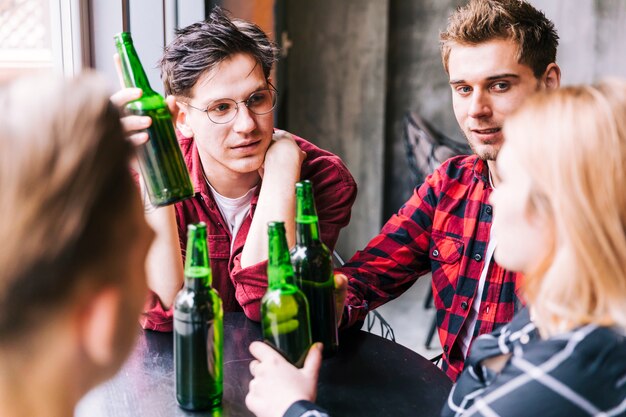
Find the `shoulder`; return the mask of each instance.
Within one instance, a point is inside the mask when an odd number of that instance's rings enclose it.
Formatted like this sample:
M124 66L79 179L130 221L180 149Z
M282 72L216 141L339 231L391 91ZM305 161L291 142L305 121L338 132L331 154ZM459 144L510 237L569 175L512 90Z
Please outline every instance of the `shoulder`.
M459 155L451 158L445 161L430 175L425 180L422 184L417 186L416 195L420 198L427 198L434 202L445 195L449 196L455 201L461 201L465 199L476 200L482 200L485 187L482 186L486 180L483 174L486 164L475 155Z
M301 178L311 180L316 188L324 184L334 183L340 188L356 188L356 183L350 172L340 157L328 151L323 149L300 137L293 135L295 140L298 145L307 155L301 169Z
M465 183L471 180L480 178L484 169L485 163L475 155L460 155L451 158L445 161L439 166L435 172L442 178L448 181L464 182Z

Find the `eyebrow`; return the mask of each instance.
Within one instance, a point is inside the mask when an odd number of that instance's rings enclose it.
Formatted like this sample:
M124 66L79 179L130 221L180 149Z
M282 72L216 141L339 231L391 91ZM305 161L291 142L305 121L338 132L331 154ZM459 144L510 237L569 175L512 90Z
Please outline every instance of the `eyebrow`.
M503 74L499 74L487 77L485 80L488 81L492 81L501 79L510 78L518 79L521 77L517 74L511 73L505 73ZM451 85L464 84L468 83L466 81L461 79L462 80L450 80L449 83Z
M246 97L247 100L252 94L270 88L269 84L266 79L264 85L263 83L259 83ZM207 106L214 102L226 99L231 99L233 98L225 97L221 97L217 98L214 98L210 99L203 104Z

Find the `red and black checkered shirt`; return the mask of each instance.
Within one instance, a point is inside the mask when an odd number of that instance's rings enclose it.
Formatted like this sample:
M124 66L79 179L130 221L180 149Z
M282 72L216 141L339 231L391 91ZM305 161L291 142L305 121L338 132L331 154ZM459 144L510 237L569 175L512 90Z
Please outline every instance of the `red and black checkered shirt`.
M343 325L350 326L363 321L367 312L399 296L421 276L431 271L438 330L443 350L443 369L454 382L463 368L464 360L459 335L475 298L489 240L492 217L492 206L487 202L492 189L489 183L487 164L475 156L459 156L446 161L415 190L412 196L404 205L384 226L379 235L372 239L364 250L359 252L339 271L349 276L349 286ZM492 261L488 271L473 337L489 332L510 321L521 304L517 293L522 280L519 274L507 271Z

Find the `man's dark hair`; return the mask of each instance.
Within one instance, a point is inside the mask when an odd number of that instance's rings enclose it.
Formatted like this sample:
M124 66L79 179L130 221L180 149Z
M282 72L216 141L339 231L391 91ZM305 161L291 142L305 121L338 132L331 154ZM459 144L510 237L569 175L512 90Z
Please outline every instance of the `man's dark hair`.
M440 34L442 60L446 72L448 72L448 62L452 44L475 45L498 39L506 39L514 41L518 45L517 57L519 63L529 66L537 79L543 74L549 64L555 62L559 38L552 22L540 11L524 0L471 0L465 5L460 7L450 16L446 30Z
M206 20L198 22L176 31L176 37L165 49L164 54L160 62L161 74L166 94L187 97L191 95L191 90L202 74L213 69L217 65L226 59L238 53L250 54L262 67L265 77L269 77L271 68L277 59L277 48L260 27L253 23L239 19L231 18L220 7L215 7Z

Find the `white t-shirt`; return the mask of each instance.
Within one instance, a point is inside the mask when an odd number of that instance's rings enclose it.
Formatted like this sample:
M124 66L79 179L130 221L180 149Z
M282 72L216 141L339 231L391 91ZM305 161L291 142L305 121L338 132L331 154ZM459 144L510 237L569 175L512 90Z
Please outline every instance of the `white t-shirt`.
M232 237L231 240L230 250L232 254L235 238L244 220L250 209L250 204L254 196L256 190L258 186L256 186L247 191L243 196L236 198L231 198L225 197L220 194L209 184L208 185L212 192L218 207L226 224L228 227Z

